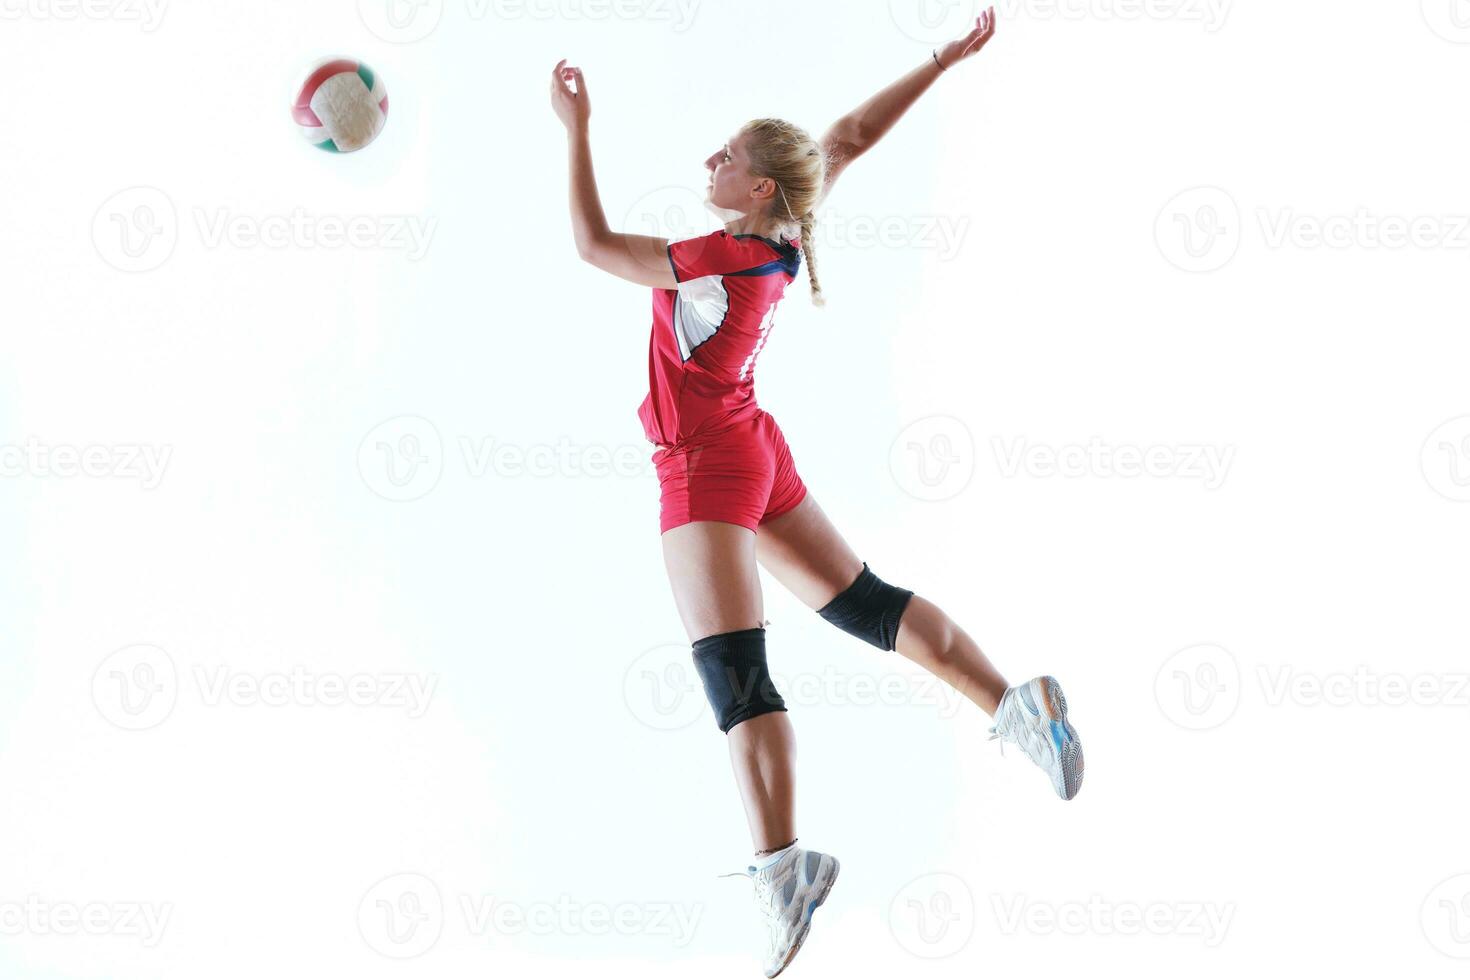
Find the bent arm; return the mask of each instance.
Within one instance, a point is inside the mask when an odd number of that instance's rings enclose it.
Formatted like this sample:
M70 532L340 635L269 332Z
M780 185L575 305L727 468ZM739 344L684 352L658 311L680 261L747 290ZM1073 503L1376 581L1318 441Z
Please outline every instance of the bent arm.
M600 199L592 163L589 134L585 127L569 133L570 175L570 199L573 233L579 257L596 267L625 280L649 287L674 289L677 285L666 251L667 241L659 238L615 233L609 228Z

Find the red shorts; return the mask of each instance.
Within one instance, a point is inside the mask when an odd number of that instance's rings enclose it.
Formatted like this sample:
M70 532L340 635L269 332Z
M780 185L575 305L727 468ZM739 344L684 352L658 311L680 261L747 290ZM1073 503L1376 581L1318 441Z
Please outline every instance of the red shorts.
M660 533L694 521L720 521L739 525L755 531L761 523L790 511L802 502L808 491L796 470L789 448L773 416L763 411L755 417L672 454L661 448L653 455L661 487Z

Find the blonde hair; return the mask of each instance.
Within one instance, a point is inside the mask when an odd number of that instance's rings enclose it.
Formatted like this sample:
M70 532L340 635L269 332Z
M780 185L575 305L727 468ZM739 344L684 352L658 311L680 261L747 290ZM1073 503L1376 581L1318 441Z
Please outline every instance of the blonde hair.
M787 220L800 225L801 248L806 261L813 304L819 307L826 305L817 274L813 242L816 221L814 210L822 196L826 173L826 162L821 146L803 129L781 119L763 118L750 121L742 127L741 134L748 137L745 144L752 174L758 177L768 177L776 183L779 195L772 205L771 217L779 221Z

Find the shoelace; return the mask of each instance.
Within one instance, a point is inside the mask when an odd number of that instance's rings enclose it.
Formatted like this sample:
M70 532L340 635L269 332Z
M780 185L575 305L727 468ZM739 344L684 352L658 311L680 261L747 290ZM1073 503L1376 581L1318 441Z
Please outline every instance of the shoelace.
M997 712L995 723L990 729L990 741L1000 740L1001 755L1004 755L1004 745L1006 741L1015 742L1038 766L1050 763L1050 747L1040 733L1027 724L1025 718L1019 716L1022 709L1016 704L1017 695L1012 690L1007 691Z
M757 895L760 909L769 927L777 916L772 899L772 891L768 883L764 883L754 866L748 866L747 870L717 875L718 878L738 877L743 876L751 879Z

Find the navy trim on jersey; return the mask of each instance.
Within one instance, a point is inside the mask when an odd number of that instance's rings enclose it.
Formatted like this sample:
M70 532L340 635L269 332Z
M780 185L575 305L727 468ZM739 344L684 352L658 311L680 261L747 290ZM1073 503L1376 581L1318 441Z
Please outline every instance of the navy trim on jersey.
M740 234L732 236L737 239L757 239L771 246L784 255L790 253L795 253L800 250L786 242L778 242L763 236L751 234Z
M740 276L759 276L768 275L778 271L783 271L795 278L800 268L801 254L800 249L786 242L777 242L760 235L734 235L735 239L755 239L763 242L775 249L781 257L781 259L747 270L730 274Z

